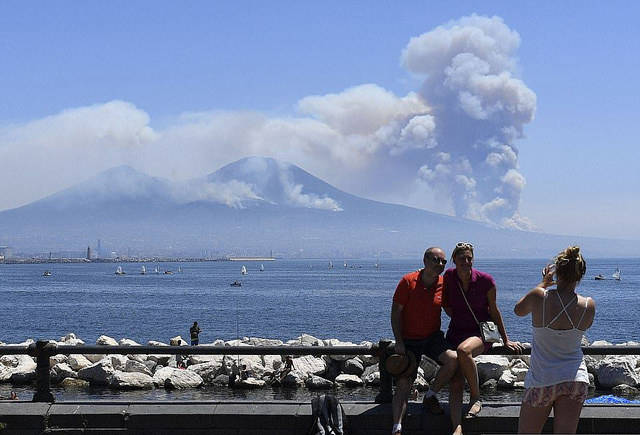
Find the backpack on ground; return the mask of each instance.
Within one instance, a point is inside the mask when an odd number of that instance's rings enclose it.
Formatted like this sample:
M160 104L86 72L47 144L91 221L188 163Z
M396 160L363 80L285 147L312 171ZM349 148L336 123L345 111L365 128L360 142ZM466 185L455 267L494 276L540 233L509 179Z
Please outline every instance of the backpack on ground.
M342 406L337 398L330 394L325 394L313 398L311 403L312 407L312 416L314 421L308 435L348 435L345 431L346 423L346 418Z

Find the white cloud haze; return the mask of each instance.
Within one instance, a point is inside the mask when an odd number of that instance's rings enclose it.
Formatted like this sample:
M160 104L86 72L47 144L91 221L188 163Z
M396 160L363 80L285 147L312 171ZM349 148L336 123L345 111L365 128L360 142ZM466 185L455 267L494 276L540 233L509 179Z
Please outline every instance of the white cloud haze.
M185 180L205 175L227 163L249 155L264 155L292 162L344 190L369 197L389 199L429 207L432 203L424 192L445 202L456 215L517 228L529 228L531 223L517 212L525 179L518 171L518 151L514 144L521 135L525 124L533 120L537 96L515 75L520 37L499 18L471 16L452 22L411 39L402 53L403 64L410 73L424 79L421 88L405 96L397 96L375 84L358 85L337 93L303 97L297 104L298 116L274 118L258 112L218 112L184 114L164 129L151 129L149 115L131 103L120 101L73 109L25 124L0 127L0 170L8 187L0 201L0 209L19 206L74 184L112 166L126 164L153 175ZM196 188L199 196L237 207L243 199L258 197L249 185L210 185ZM339 210L340 206L330 198L313 196L304 192L304 186L287 183L290 202L301 206Z

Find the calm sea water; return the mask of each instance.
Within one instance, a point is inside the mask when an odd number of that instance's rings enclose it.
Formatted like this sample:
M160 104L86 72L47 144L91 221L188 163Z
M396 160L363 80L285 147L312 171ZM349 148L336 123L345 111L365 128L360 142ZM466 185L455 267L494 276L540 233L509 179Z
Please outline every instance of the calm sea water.
M306 333L322 338L336 338L357 343L363 340L376 341L383 337L392 337L389 319L391 299L397 283L403 274L420 267L420 261L381 261L378 269L374 260L347 260L347 269L341 260L333 260L334 268L328 269L328 260L280 260L264 263L264 271L259 271L261 262L159 263L160 270L173 270L175 274L140 274L140 264L125 263L121 265L127 274L120 277L114 274L117 265L104 263L29 265L0 265L0 341L15 343L28 339L56 339L72 331L91 345L102 333L117 339L129 338L141 343L151 340L165 341L177 335L188 337L188 330L193 321L198 321L202 329L200 343L209 343L219 338L226 340L242 336L255 336L287 340ZM594 326L587 333L589 340L603 339L616 343L640 339L637 320L640 316L640 259L588 259L588 272L579 288L580 293L594 298L598 306ZM517 317L512 313L515 302L539 281L540 271L547 260L477 260L474 266L493 275L498 285L498 302L511 339L531 341L530 319ZM593 277L600 272L609 278L617 266L622 270L622 280L595 281ZM240 272L243 263L249 271L243 277ZM229 286L235 280L242 281L242 287ZM46 268L53 273L48 278L41 275ZM448 325L448 318L443 314L443 329ZM156 266L147 262L146 267L150 272Z

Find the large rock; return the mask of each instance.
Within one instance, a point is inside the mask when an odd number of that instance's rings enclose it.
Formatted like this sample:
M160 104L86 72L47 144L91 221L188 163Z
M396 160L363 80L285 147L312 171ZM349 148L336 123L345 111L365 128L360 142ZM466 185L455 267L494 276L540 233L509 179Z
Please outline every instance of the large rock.
M217 364L221 366L225 355L190 355L188 360L190 365L202 364L212 362Z
M129 360L125 355L117 354L110 354L105 357L111 359L111 361L112 365L115 370L125 371L125 369L126 365Z
M293 370L287 374L282 381L282 385L286 387L295 388L299 387L304 385L304 381L305 377L302 373L295 370Z
M187 370L190 370L196 373L202 378L205 383L213 383L219 372L222 368L222 360L218 361L212 361L188 366Z
M77 337L74 333L70 333L60 338L59 341L61 344L75 346L80 346L85 345L85 342Z
M361 376L364 371L364 365L360 358L357 357L342 361L341 368L342 372L346 374L350 374L358 376Z
M321 358L309 355L305 355L298 358L293 358L293 365L294 369L303 374L303 377L306 377L310 375L318 375L322 374L326 371L327 367L326 361Z
M311 375L306 379L305 384L309 390L313 390L330 389L334 387L334 383L330 381L319 376Z
M377 363L378 361L378 357L373 355L367 354L363 354L365 355L358 355L358 357L362 361L364 366L366 367ZM368 341L363 341L359 344L362 346L366 346L370 347L374 344L373 343Z
M49 363L50 367L52 367L60 363L64 363L68 362L68 357L67 355L57 354L58 355L54 355L49 358Z
M118 342L114 339L110 337L105 335L101 335L96 341L97 346L98 345L114 346L118 346Z
M634 387L625 384L621 384L612 388L612 393L617 396L620 396L629 398L633 398L640 394L640 390Z
M179 369L175 369L166 379L163 386L167 389L179 389L196 388L203 384L203 380L198 374L194 372L189 370Z
M109 358L105 358L89 366L78 371L78 378L88 381L92 384L99 385L108 385L110 378L115 371Z
M302 334L302 335L292 340L287 341L286 345L301 346L324 346L323 340L317 338L311 335L307 334Z
M502 374L509 366L509 359L504 356L494 355L481 355L475 358L478 372L479 379L480 383L484 383L487 379L494 379L498 380Z
M361 378L366 385L374 386L378 386L380 383L380 379L379 366L377 362L376 364L366 367L361 377Z
M83 356L92 364L101 361L104 357L105 359L105 355L101 354L84 354Z
M130 339L123 338L119 341L119 345L122 346L140 346L140 344Z
M68 363L59 363L50 368L50 378L52 382L57 383L68 377L71 378L77 378L77 374Z
M6 367L7 370L3 370L0 374L0 380L9 380L15 384L23 384L28 383L35 379L36 365L35 361L29 355L9 355L1 357L2 363L0 367Z
M279 346L283 345L283 341L282 340L274 339L260 338L256 337L250 337L248 341L245 343L247 344L255 346Z
M350 387L356 387L361 386L364 384L361 378L355 375L342 374L337 376L335 380L336 384L345 386Z
M187 346L189 345L181 336L177 336L172 338L171 337L169 344L172 346Z
M85 388L89 387L90 383L87 381L81 379L75 378L65 378L60 382L60 386L64 388Z
M497 384L498 388L503 389L514 389L514 384L517 380L516 376L512 373L510 369L507 369L502 372Z
M611 388L620 384L626 384L632 386L637 386L640 382L640 377L635 371L635 365L632 364L635 360L626 356L608 356L603 360L601 361L595 374L598 385L603 388Z
M124 390L143 389L152 389L154 384L152 377L146 374L138 372L128 372L116 371L110 378L110 387L116 389Z
M12 373L12 369L8 367L1 364L0 365L0 382L6 382L10 380Z
M124 368L124 372L131 373L141 373L146 375L152 378L153 374L152 371L143 363L133 360L127 360Z
M153 376L153 381L156 386L163 387L166 380L173 372L180 369L169 367L159 367L155 372Z
M340 346L355 346L355 344L351 342L343 342L337 339L327 339L329 340L325 340L325 346L337 347ZM344 361L351 358L353 357L350 355L329 355L330 358L336 361Z
M264 387L267 383L263 380L251 377L243 380L236 381L233 388L244 389L255 389Z
M68 356L67 362L73 370L77 371L89 366L93 363L87 359L84 355L80 354L74 354Z
M276 371L283 367L283 361L281 355L263 355L263 359L266 372L267 371L275 372Z

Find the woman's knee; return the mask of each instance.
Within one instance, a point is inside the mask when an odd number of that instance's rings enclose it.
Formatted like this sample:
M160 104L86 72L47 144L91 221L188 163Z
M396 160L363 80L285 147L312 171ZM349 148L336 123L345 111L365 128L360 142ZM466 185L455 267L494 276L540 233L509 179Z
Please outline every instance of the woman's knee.
M473 359L473 347L465 343L461 343L457 348L456 351L458 360L466 360Z

